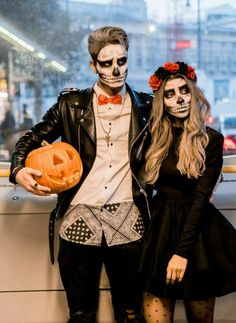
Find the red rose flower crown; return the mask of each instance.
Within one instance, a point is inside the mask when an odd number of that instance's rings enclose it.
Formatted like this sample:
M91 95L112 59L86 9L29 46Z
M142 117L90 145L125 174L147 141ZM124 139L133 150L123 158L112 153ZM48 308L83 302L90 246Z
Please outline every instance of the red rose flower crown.
M149 79L149 86L153 89L151 90L156 91L160 86L165 78L171 75L176 74L180 74L184 75L189 79L194 82L198 81L197 80L197 77L194 69L192 66L185 64L187 63L176 61L178 62L167 62L162 66L157 69L154 74L151 75Z

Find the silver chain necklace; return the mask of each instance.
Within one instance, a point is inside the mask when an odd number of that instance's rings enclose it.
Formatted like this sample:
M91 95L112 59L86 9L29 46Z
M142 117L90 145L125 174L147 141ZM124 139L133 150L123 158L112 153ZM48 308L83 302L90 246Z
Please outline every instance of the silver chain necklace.
M98 119L102 129L105 134L105 137L104 138L107 144L107 147L109 147L111 135L110 135L112 128L111 122L109 125L109 129L107 130L106 130L100 118L98 104L98 98L96 93L95 92L96 96L97 100L96 99L97 103L97 113ZM121 109L119 113L115 118L111 120L113 122L118 119L121 115L124 107L125 101L125 97L124 97Z

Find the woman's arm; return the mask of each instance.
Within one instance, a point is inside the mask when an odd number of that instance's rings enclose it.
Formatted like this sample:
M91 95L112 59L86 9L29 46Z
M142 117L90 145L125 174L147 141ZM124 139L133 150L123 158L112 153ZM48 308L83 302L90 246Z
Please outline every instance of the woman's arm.
M176 249L176 254L188 259L188 255L191 250L197 236L202 219L202 215L206 206L208 203L221 172L223 161L223 135L216 131L212 129L208 128L209 143L206 149L206 163L205 161L206 168L202 176L200 176L193 195L193 201L191 209L186 221L181 235Z

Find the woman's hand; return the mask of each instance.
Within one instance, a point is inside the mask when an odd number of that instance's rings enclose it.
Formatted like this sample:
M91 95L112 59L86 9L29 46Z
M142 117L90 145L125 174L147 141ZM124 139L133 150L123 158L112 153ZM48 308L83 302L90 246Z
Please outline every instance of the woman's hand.
M19 171L16 176L16 181L18 184L29 192L33 193L33 194L42 196L46 196L50 195L50 188L40 185L35 181L34 177L39 177L41 176L41 172L28 167L25 167L20 170Z
M166 284L170 284L172 285L176 282L181 282L184 276L186 270L187 264L187 259L177 255L173 255L169 262L167 267Z

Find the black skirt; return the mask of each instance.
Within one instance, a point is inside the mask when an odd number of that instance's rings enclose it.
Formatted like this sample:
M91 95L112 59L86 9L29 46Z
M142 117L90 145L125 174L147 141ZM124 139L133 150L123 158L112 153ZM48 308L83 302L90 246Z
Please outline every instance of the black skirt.
M143 290L151 293L158 297L174 299L178 299L201 300L216 296L221 296L236 291L236 230L232 225L211 203L207 203L203 215L203 224L199 230L198 236L188 258L187 268L182 282L171 285L166 285L166 271L169 260L173 256L180 235L187 216L191 207L191 201L187 200L173 200L159 199L154 208L153 217L145 235L141 254L140 269L141 278L143 286Z

